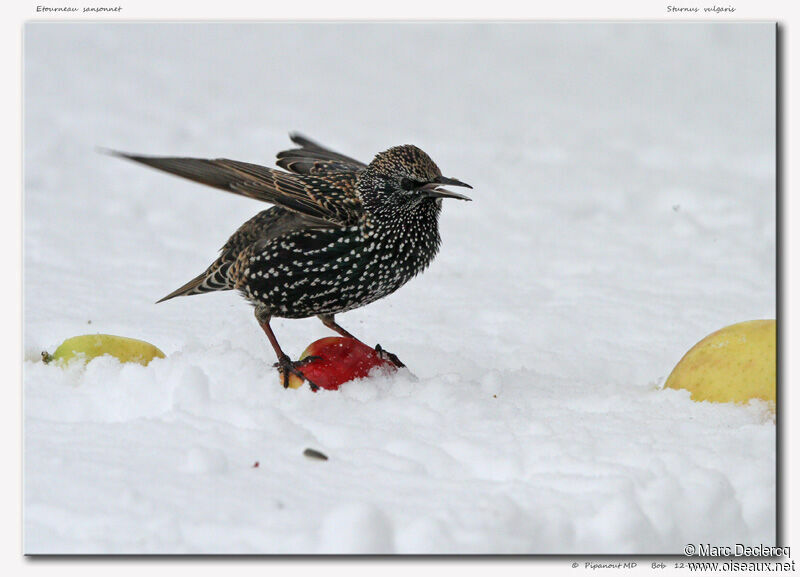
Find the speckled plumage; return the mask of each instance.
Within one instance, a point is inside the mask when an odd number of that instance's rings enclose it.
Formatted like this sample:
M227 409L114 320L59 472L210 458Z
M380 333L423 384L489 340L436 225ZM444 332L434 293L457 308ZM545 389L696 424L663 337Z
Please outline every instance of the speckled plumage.
M115 154L211 186L275 204L243 224L221 249L220 256L205 272L161 300L213 291L235 289L256 306L256 314L281 359L282 354L267 323L272 316L297 319L318 315L327 326L351 337L332 320L335 314L364 306L393 292L428 266L440 247L438 223L442 197L468 198L439 188L443 184L469 186L456 180L443 177L435 163L420 149L411 145L394 147L377 155L369 165L332 151L298 135L291 138L300 148L279 152L277 164L291 173L227 159L212 160Z

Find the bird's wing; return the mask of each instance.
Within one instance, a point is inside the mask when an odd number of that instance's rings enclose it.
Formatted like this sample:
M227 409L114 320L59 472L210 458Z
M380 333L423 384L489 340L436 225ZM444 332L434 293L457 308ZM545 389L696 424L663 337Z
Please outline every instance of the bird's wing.
M331 223L324 221L320 221L278 206L274 206L259 213L240 226L238 230L232 235L221 249L221 254L204 272L158 301L162 302L178 296L194 295L214 291L232 290L236 288L236 281L229 273L231 266L239 260L239 255L254 245L266 242L297 230L331 228Z
M283 151L277 154L277 165L296 174L321 176L346 172L359 172L366 167L364 163L326 148L296 133L292 133L289 138L301 147Z
M340 225L356 224L363 213L362 205L355 192L357 174L350 172L333 174L325 176L296 175L253 164L226 159L207 159L172 157L155 157L135 155L111 151L111 153L187 179L241 195L271 203L312 218Z

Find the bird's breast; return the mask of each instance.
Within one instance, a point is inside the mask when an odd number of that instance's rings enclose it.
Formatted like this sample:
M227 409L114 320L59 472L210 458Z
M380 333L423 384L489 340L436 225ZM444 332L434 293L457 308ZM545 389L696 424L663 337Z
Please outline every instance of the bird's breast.
M246 281L242 289L248 299L268 306L275 317L300 318L322 314L333 314L357 308L391 294L428 266L438 250L439 236L436 228L365 224L351 227L300 231L272 240L248 257L248 266L242 271Z

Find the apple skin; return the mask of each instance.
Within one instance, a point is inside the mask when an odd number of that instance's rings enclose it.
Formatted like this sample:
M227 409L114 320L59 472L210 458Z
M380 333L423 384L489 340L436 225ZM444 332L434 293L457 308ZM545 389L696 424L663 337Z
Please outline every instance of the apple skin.
M132 362L146 365L155 358L165 358L164 353L152 344L141 340L106 334L93 334L73 337L66 340L59 346L53 354L45 357L48 362L52 360L60 364L66 364L80 358L84 363L98 356L110 355L125 363Z
M693 401L729 402L744 403L756 398L769 402L774 406L776 399L776 321L767 319L742 322L725 327L705 337L687 352L670 374L665 384L665 388L689 390Z
M338 337L325 337L310 344L301 355L300 360L311 356L320 357L296 368L309 379L322 388L330 390L338 390L343 383L356 379L365 377L376 367L381 367L385 370L394 372L398 369L390 362L381 358L374 349L352 338ZM305 381L292 373L289 380L289 388L298 389Z

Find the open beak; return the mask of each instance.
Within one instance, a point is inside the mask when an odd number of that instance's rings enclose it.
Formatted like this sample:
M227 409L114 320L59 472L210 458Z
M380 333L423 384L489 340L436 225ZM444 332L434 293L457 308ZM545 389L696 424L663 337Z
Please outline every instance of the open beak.
M467 201L471 201L471 199L465 195L438 188L440 185L460 186L472 189L470 185L453 178L439 176L433 181L422 187L421 191L425 193L428 197L435 198L454 198Z

